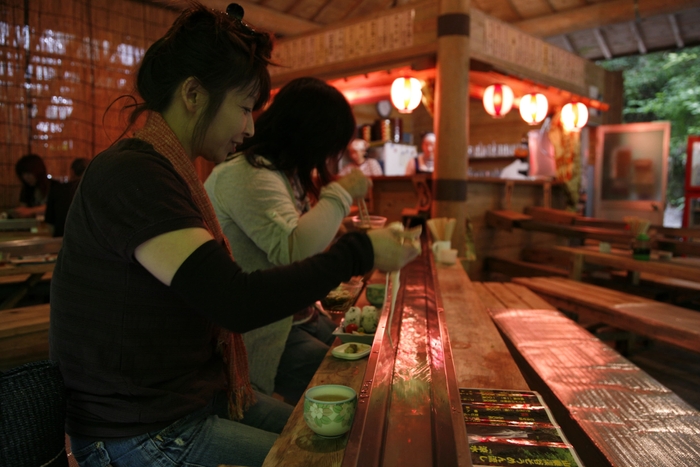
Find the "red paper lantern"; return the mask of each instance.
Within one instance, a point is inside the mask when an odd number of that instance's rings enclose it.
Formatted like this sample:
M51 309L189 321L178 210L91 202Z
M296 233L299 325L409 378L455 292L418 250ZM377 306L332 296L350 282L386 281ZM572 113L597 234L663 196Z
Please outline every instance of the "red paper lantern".
M506 115L511 110L514 100L514 96L513 92L509 86L501 84L495 84L487 87L482 98L482 102L486 112L495 118L500 118Z
M405 78L397 78L393 83L391 87L391 98L393 105L397 108L400 113L410 113L420 104L422 97L421 84L419 80L415 78L403 77Z

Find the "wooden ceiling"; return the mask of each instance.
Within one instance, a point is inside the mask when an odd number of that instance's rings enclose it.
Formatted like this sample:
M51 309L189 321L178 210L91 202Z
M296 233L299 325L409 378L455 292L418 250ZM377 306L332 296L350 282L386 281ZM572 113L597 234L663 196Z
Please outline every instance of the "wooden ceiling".
M685 47L700 44L700 0L472 0L471 5L498 19L512 24L533 35L588 59L595 60ZM399 6L425 2L425 0L238 0L246 11L245 19L257 26L274 32L280 36L292 36L345 20L367 16ZM201 0L211 7L224 9L231 0ZM183 0L151 0L161 3L176 5Z

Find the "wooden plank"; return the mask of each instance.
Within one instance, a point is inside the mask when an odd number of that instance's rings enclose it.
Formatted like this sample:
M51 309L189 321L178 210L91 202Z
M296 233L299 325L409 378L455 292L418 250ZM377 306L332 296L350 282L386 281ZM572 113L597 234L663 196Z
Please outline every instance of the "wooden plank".
M518 309L529 308L529 306L515 293L503 283L493 282L485 283L485 287L504 304L506 309Z
M684 255L700 257L700 242L688 241L666 238L657 238L652 241L652 248L672 252L674 256L682 256Z
M324 439L314 434L306 424L303 417L303 399L296 406L279 439L273 446L262 467L276 466L295 467L307 467L313 465L337 466L341 464L348 436L332 439ZM313 386L325 384L339 384L351 387L359 394L367 362L367 358L354 361L347 361L338 359L332 356L329 351L312 380L309 386ZM340 342L336 340L335 346Z
M49 348L48 329L19 336L0 339L0 371L4 371L22 364L29 362L48 359L49 353Z
M648 0L638 0L633 3L626 0L611 0L613 1L598 2L579 8L574 8L513 23L517 27L527 33L537 37L547 37L570 33L575 31L630 21L636 21L661 14L674 13L687 9L697 7L697 0L676 0L670 1Z
M700 352L700 314L695 311L615 291L602 287L554 278L515 278L514 282L524 285L542 296L553 305L563 311L587 315L610 325L696 352Z
M532 220L531 216L508 210L490 210L485 212L486 224L490 227L512 231L513 227L520 227L520 223L523 221Z
M657 274L675 278L698 282L700 277L700 266L696 263L675 258L667 261L661 261L653 258L647 261L634 260L630 254L626 253L604 253L593 249L585 248L577 248L557 246L556 249L577 256L583 257L585 262L613 268L619 270L636 271Z
M575 218L573 224L579 226L586 226L604 228L624 230L627 225L625 222L619 221L615 221L604 219L589 217L580 216Z
M576 218L579 217L578 214L568 211L557 209L548 208L536 206L529 206L525 208L524 213L530 216L535 220L565 225L573 225Z
M455 366L456 377L460 387L519 389L528 389L525 381L480 298L466 274L459 264L449 266L437 264L438 279Z
M4 310L0 311L0 339L21 335L44 330L48 330L49 324L50 304L42 304L31 306Z
M515 283L504 284L511 292L517 295L528 308L537 309L541 309L556 310L556 308L536 294L528 288L522 285Z
M613 289L556 277L550 277L548 278L516 278L513 282L524 285L532 290L534 286L540 290L546 290L551 294L563 297L570 296L580 296L584 299L599 303L603 306L610 304L636 302L647 302L648 299L641 297L624 293Z
M474 290L477 294L482 303L483 303L488 311L497 310L502 310L507 308L497 297L493 295L483 282L473 282L472 285Z
M677 228L658 226L650 226L650 232L659 235L670 237L679 238L700 239L700 228Z
M541 264L509 259L490 256L485 258L484 263L484 270L489 273L495 272L504 274L510 277L521 277L550 276L567 276L569 272L565 269Z
M571 267L571 255L567 253L548 247L525 247L521 253L521 259L526 262L544 264L560 268L567 269Z
M569 238L580 239L590 239L614 243L629 243L632 237L630 232L621 230L594 227L556 224L534 220L520 222L520 227L526 230L545 232Z
M54 271L55 262L45 262L47 263L29 264L18 265L8 264L0 266L0 276L13 276L27 274L43 274Z

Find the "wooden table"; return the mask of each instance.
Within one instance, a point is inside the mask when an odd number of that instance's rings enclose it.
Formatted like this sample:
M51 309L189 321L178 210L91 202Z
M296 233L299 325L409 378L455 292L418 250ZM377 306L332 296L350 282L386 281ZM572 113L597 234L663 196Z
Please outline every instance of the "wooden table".
M26 276L18 290L0 304L0 310L12 308L35 286L44 278L45 274L53 271L55 264L55 258L62 245L62 238L41 237L25 238L18 238L10 240L0 241L0 253L10 255L10 261L24 257L36 256L39 262L19 264L7 263L0 267L0 277L17 276ZM40 261L43 259L50 259L47 261Z
M437 302L425 306L437 306L438 314L442 313L452 356L446 356L446 363L454 365L455 387L529 389L527 384L461 265L435 265L436 288ZM367 425L359 446L354 443L358 418L350 434L334 440L326 440L315 435L306 425L303 418L303 400L295 408L287 425L265 460L264 467L290 466L295 467L364 465L357 453L360 448L367 449ZM348 385L360 393L367 383L368 360L342 361L327 355L309 386L332 383ZM426 442L423 432L427 430L430 439L430 422L426 421L424 426L410 428L395 428L384 434L385 442L374 440L374 444L384 445L381 451L395 451L395 444L408 442L417 445ZM383 452L377 465L442 465L429 458L427 464L423 458L430 455L430 451L421 455L415 450L416 454ZM469 451L456 440L459 461L453 465L468 465ZM389 425L402 418L400 413L394 418L395 405L390 405L393 420L389 420ZM384 274L375 274L369 282L383 282ZM411 304L417 304L416 289L412 288L406 294L413 294ZM461 411L449 415L456 417L461 429ZM382 366L388 367L395 366L395 362L381 361ZM365 305L364 293L358 301L358 305ZM440 384L431 379L429 386ZM405 452L416 448L406 447Z
M17 265L7 264L0 266L0 277L16 276L19 277L24 276L24 280L20 279L21 283L20 287L0 304L0 310L9 309L15 307L20 300L48 274L53 272L55 265L55 261L41 263Z
M575 247L556 246L555 249L569 254L572 259L570 274L571 279L580 281L586 263L599 265L626 271L630 274L633 283L639 284L639 274L643 272L696 282L700 282L700 259L690 258L673 258L669 260L659 260L653 253L650 260L646 261L632 259L631 251L615 250L609 253L601 252L598 248L589 246Z

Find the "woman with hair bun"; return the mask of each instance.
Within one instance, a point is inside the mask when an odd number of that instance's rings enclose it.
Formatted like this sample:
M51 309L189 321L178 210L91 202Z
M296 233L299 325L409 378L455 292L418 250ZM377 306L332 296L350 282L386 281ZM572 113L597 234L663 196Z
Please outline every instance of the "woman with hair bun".
M326 252L283 267L245 274L231 256L229 246L193 165L198 156L219 164L254 132L252 113L268 100L270 88L269 63L272 46L270 35L254 30L242 20L242 8L230 6L228 15L189 1L189 7L178 17L167 33L147 50L136 76L136 88L141 99L131 114L132 126L140 114L148 115L144 126L93 158L84 174L67 217L64 237L51 284L50 357L59 363L68 393L66 425L74 455L81 467L176 465L261 465L291 411L289 406L252 390L249 380L246 352L241 334L279 320L320 299L341 282L373 269L396 270L419 254L388 229L344 235Z

